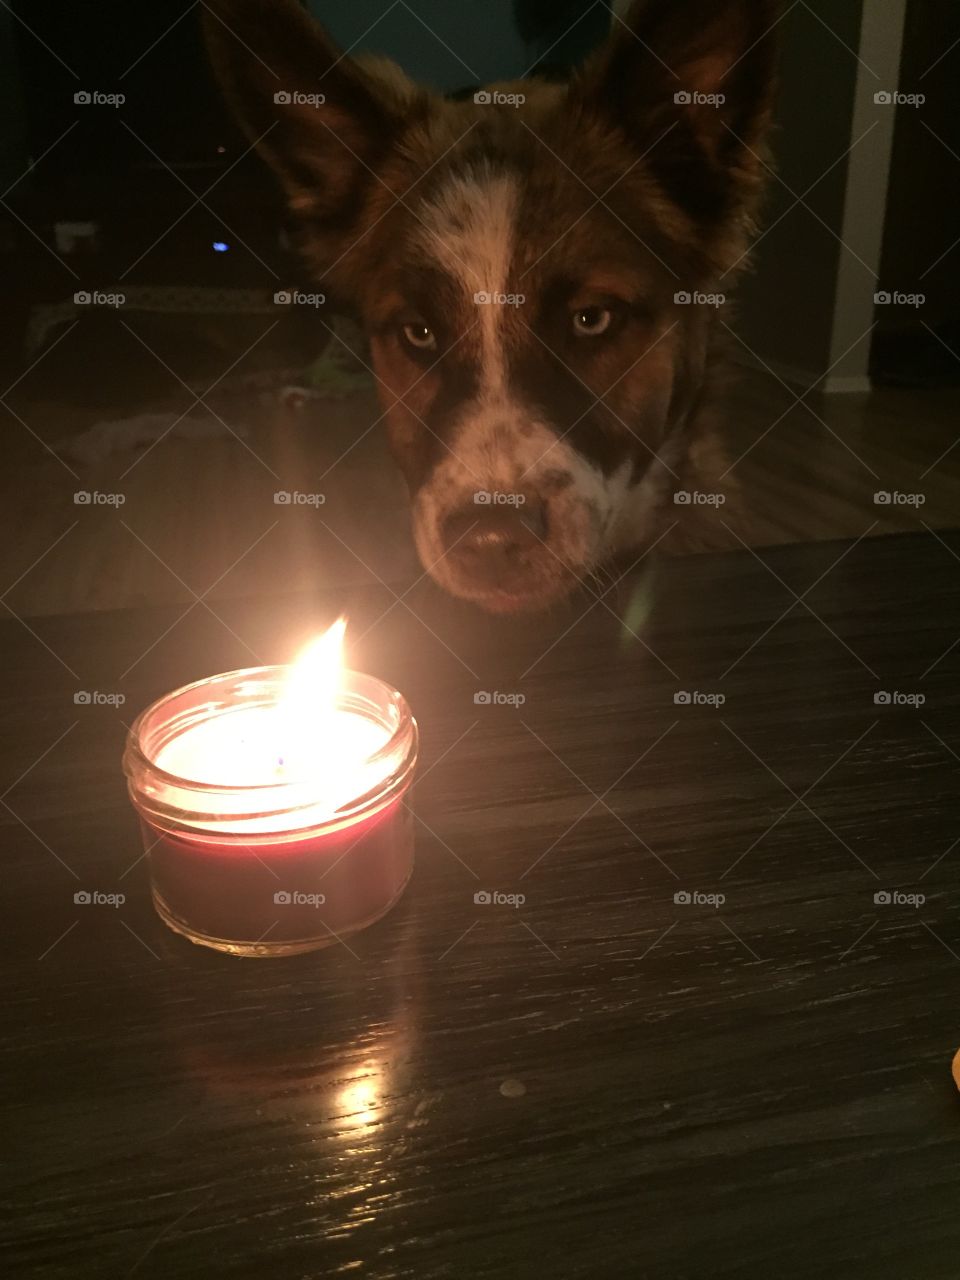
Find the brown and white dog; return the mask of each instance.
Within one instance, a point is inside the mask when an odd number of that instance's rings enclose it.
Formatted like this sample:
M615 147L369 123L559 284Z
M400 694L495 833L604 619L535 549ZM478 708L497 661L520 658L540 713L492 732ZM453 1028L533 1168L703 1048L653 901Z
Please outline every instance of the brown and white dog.
M280 176L302 233L302 248L312 272L358 310L368 334L392 450L410 486L416 546L424 565L446 590L500 613L545 606L613 557L649 545L711 410L717 309L695 299L727 291L716 283L744 262L763 181L774 74L775 0L638 0L606 44L567 85L532 79L498 85L463 101L423 90L383 58L345 59L295 0L208 0L207 37L218 77L244 129Z

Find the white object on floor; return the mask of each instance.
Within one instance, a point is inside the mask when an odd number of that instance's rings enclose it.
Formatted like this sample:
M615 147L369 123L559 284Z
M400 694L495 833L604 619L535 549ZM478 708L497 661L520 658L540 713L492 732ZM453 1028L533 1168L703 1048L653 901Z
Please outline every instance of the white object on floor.
M106 461L112 455L130 452L153 444L164 438L200 440L228 437L246 439L250 436L246 428L238 426L228 427L213 418L196 419L167 412L138 414L128 418L98 423L79 436L62 441L57 450L61 455L82 464L92 465Z
M99 233L99 224L92 221L62 221L54 223L54 238L56 249L60 254L69 255L82 250L94 250Z

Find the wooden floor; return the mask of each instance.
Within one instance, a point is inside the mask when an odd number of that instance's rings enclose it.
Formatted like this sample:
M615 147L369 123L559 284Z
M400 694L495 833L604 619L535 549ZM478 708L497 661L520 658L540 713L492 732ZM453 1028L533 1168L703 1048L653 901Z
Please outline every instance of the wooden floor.
M98 464L70 461L67 445L101 415L65 409L32 378L10 395L5 424L6 464L0 483L4 536L0 542L0 598L19 617L150 604L211 604L219 599L388 580L412 582L420 572L409 536L405 491L386 454L374 396L366 392L298 414L257 403L255 398L216 405L223 422L249 436L242 442L211 419L218 438L181 440L176 433L145 451L123 451ZM743 370L731 398L724 443L733 467L719 485L728 500L717 509L675 507L677 525L663 545L672 554L827 539L956 525L960 514L960 392L879 390L868 396L815 397L801 403L769 373ZM273 494L283 490L324 494L320 507L276 505ZM923 494L923 506L876 505L877 491ZM74 503L76 491L123 494L123 506ZM191 403L186 392L165 406L182 412Z

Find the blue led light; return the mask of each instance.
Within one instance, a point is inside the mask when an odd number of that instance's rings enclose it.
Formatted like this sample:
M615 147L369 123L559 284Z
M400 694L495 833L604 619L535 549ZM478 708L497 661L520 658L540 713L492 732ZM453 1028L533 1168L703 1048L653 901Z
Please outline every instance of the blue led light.
M230 247L228 243L221 241L214 241L211 246L215 252L222 253L229 251Z

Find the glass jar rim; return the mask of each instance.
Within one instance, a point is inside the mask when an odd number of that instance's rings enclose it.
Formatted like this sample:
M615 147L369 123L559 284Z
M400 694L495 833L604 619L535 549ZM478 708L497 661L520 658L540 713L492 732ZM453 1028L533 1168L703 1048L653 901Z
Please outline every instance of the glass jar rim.
M144 739L150 726L160 732L175 720L172 711L165 721L164 710L192 695L249 682L263 688L280 687L289 665L278 665L243 668L194 681L167 693L147 706L134 720L128 733L122 764L134 804L147 818L215 837L258 836L248 828L236 831L236 823L298 813L306 817L317 809L317 798L309 794L310 779L303 778L238 785L194 779L161 768L151 756ZM384 777L367 792L348 798L325 818L306 825L321 827L342 822L359 812L379 807L408 782L418 754L418 725L403 694L377 677L345 668L337 705L380 723L389 734L385 742L362 761L366 765L384 764ZM250 796L250 807L240 812L215 810L216 796ZM196 724L231 712L232 707L212 708L207 716L197 716ZM270 706L276 699L249 697L250 705ZM178 803L159 794L166 790L178 794ZM207 824L215 818L224 825L215 831ZM184 808L192 796L201 807ZM369 704L365 708L355 705L362 698ZM243 699L236 699L235 707L243 706ZM371 716L370 712L382 708L381 714Z
M133 721L128 734L127 749L136 761L164 781L185 784L192 790L218 792L226 789L248 791L277 790L277 782L246 784L241 786L219 783L208 783L164 770L144 752L139 742L144 724L168 702L193 690L219 682L246 677L263 676L289 670L291 664L274 664L269 666L243 668L200 679L174 689L148 705ZM358 677L381 688L398 707L401 717L400 722L383 745L365 759L365 763L379 763L394 753L398 740L403 733L407 720L416 723L404 696L380 678L345 668L343 672L344 680ZM213 715L229 713L216 711Z

